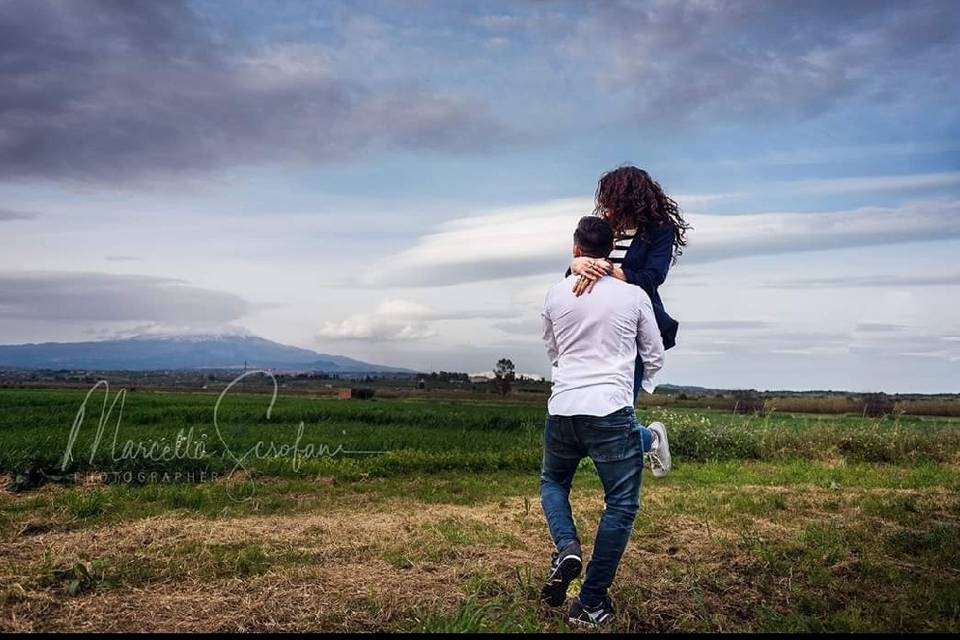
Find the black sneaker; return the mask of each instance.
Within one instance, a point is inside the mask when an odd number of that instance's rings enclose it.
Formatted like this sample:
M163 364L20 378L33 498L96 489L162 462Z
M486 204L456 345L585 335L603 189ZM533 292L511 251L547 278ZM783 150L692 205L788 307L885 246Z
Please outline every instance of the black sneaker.
M591 627L595 627L609 623L613 621L615 614L612 602L608 596L595 608L589 608L583 605L579 598L575 599L571 606L568 616L569 623L576 625Z
M549 606L556 607L561 605L565 602L567 589L570 583L580 575L582 567L582 557L580 544L575 541L566 545L563 549L554 553L549 574L542 589L540 599Z

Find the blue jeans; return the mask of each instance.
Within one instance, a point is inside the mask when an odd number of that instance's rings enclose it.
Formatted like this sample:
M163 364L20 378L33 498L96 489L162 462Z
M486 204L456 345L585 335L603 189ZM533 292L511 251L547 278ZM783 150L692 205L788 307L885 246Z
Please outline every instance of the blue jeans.
M638 507L644 451L651 449L652 433L637 422L633 407L626 407L611 414L601 417L581 415L568 417L547 415L544 437L544 451L541 478L541 502L552 538L558 550L579 539L573 519L568 494L581 458L588 457L593 461L604 488L605 510L599 524L592 555L580 593L581 603L591 607L599 604L612 583L631 532Z

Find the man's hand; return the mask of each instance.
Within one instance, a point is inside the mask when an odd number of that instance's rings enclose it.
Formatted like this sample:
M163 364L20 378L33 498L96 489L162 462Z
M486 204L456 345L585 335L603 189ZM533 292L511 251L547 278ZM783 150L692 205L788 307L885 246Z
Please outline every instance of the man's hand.
M613 267L612 263L605 259L601 259L586 257L576 257L571 264L571 272L580 276L572 289L577 297L585 293L590 293L597 281L605 275L609 275L612 271Z

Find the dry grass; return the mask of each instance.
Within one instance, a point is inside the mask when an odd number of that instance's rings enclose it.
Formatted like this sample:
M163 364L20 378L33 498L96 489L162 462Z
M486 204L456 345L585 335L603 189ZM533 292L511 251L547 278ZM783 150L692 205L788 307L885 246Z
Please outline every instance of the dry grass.
M559 614L538 608L534 595L549 556L550 544L535 495L511 496L472 505L430 504L407 498L375 500L363 495L346 495L318 510L263 516L205 518L179 513L60 531L45 529L42 522L19 522L19 534L0 544L0 582L5 585L0 603L0 629L7 631L184 631L407 630L436 627L437 620L455 619L470 603L484 602L476 616L497 618L498 629L564 630ZM866 503L884 504L892 497L906 501L930 523L959 525L960 500L952 490L861 489L838 492L816 487L723 486L710 489L662 485L644 487L643 510L613 591L620 605L620 631L696 629L740 630L757 628L764 610L787 614L818 585L802 584L803 576L774 570L759 548L789 548L798 532L809 526L899 531L901 519L863 509ZM54 570L90 561L100 562L94 581L78 595L66 596ZM588 548L603 503L594 489L575 492L575 514ZM822 560L828 576L845 581L856 577L861 558L851 551ZM956 568L900 560L902 572L929 571L943 580L956 581Z
M215 520L167 516L80 531L26 535L2 546L5 584L21 585L19 600L6 609L2 626L7 630L71 629L98 630L287 630L309 628L381 628L400 612L418 607L454 607L462 597L463 573L490 569L508 571L517 563L531 560L526 551L494 546L463 545L453 548L443 562L433 561L434 546L444 541L430 526L453 522L496 530L520 532L534 528L533 515L520 520L509 514L516 506L487 505L476 508L418 504L413 510L398 502L390 510L340 508L329 513ZM33 582L30 573L19 575L9 572L16 567L40 568L45 554L65 559L96 558L152 565L174 556L194 542L206 547L242 548L250 544L266 550L267 557L289 555L307 560L280 564L247 579L227 578L210 583L201 563L169 576L151 576L145 585L100 591L73 598L26 586ZM413 562L400 570L385 559L400 550L408 550ZM547 536L540 531L529 551L546 548ZM376 600L378 612L369 611Z

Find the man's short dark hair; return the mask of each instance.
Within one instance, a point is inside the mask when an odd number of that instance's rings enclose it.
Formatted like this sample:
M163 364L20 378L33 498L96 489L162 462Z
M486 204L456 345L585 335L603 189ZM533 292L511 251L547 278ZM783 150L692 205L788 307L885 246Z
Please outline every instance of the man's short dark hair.
M574 234L574 242L584 255L595 258L607 258L613 248L614 242L613 229L606 220L598 216L586 216L581 218Z

